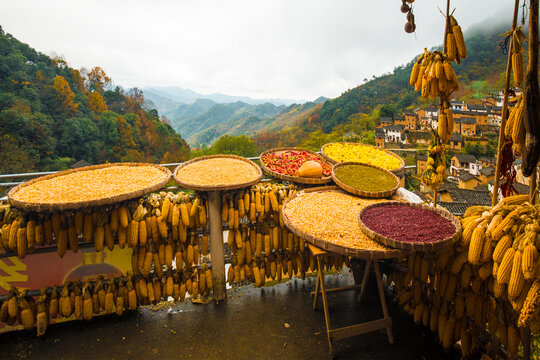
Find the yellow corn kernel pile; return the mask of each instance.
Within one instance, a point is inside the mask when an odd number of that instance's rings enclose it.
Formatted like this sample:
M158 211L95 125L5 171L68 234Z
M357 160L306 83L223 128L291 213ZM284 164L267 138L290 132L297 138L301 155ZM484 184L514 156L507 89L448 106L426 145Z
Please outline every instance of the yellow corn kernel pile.
M360 229L358 216L360 211L365 207L381 200L359 198L345 193L333 191L315 192L301 194L289 201L283 211L284 215L300 230L316 237L334 244L355 249L387 252L390 249L368 238Z
M145 189L166 179L168 175L154 166L135 166L119 165L90 170L78 171L48 179L42 180L23 187L11 196L16 200L31 203L54 204L89 201L103 199Z
M181 168L176 172L176 176L181 182L189 184L195 184L204 186L219 185L229 185L240 184L252 181L258 179L259 173L254 167L245 161L232 158L227 158L210 158L194 162L186 166Z

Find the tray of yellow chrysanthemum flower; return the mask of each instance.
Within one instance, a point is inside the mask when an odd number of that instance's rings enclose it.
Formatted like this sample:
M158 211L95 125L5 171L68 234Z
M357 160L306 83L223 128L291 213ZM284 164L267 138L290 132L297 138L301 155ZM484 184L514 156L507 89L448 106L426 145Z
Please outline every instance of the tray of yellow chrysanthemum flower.
M403 172L405 163L403 159L394 153L374 146L360 143L336 142L324 144L321 149L321 155L332 164L344 162L359 162L379 167L383 169L388 170L395 174L400 174Z

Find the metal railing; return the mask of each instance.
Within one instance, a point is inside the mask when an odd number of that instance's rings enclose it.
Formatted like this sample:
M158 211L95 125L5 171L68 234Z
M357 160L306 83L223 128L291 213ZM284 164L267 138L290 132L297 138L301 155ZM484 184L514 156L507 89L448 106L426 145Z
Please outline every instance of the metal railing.
M0 187L5 187L9 188L14 187L27 181L31 178L52 174L62 171L60 170L56 171L36 172L27 173L7 174L0 174L0 179L26 178L24 180L16 182L0 182ZM167 167L175 167L183 163L179 162L177 163L171 163L159 164L160 166ZM168 191L173 190L178 190L183 188L176 186L171 186L163 189ZM387 149L394 151L416 151L419 149ZM407 169L411 169L416 168L416 165L410 165L403 168ZM248 160L259 160L259 156L255 157L247 157ZM3 196L5 197L0 197L0 201L6 201L8 196ZM274 179L262 179L261 182L268 182Z

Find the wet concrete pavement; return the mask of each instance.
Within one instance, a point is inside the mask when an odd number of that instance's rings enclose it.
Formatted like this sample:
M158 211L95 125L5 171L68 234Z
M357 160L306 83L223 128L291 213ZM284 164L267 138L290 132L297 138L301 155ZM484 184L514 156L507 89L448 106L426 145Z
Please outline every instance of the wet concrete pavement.
M124 358L145 359L331 359L328 348L321 302L316 312L312 310L309 292L315 288L315 277L304 280L294 279L290 282L260 289L249 286L230 291L228 302L220 304L198 305L186 302L156 311L146 307L120 317L113 315L95 318L90 322L75 321L51 326L42 340L37 338L34 332L19 331L0 335L0 352L2 359L120 359ZM340 359L455 359L460 357L455 351L445 352L427 329L413 325L411 317L402 314L394 303L388 302L394 325L395 344L389 345L385 332L374 332L335 342L335 358ZM350 325L362 321L370 321L382 316L374 280L372 279L365 298L359 305L355 301L355 292L348 292L328 296L333 327ZM348 271L339 274L325 276L328 288L353 284L353 280Z

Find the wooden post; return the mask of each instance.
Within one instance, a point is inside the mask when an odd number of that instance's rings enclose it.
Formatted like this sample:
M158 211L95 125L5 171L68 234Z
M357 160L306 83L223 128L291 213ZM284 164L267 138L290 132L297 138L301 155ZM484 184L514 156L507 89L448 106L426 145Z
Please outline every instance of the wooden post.
M506 143L504 134L504 130L506 125L506 121L508 117L508 96L510 77L512 66L511 58L513 45L512 36L510 42L510 47L508 50L508 57L504 90L504 95L502 109L501 122L499 134L498 148L493 190L492 199L492 206L495 206L498 202L498 196L500 181L500 176L502 157L502 151ZM514 14L513 15L512 30L516 28L519 6L520 0L515 0Z
M523 337L522 341L523 349L523 360L530 360L531 358L531 331L529 327L525 327L523 331Z
M212 191L208 193L209 220L210 228L210 243L213 284L213 298L218 302L226 299L227 295L225 277L225 267L224 250L223 235L221 211L221 199L219 191Z
M529 198L529 202L533 205L537 203L538 195L538 186L537 182L538 174L538 168L536 168L532 174L530 178L529 185L530 189Z

